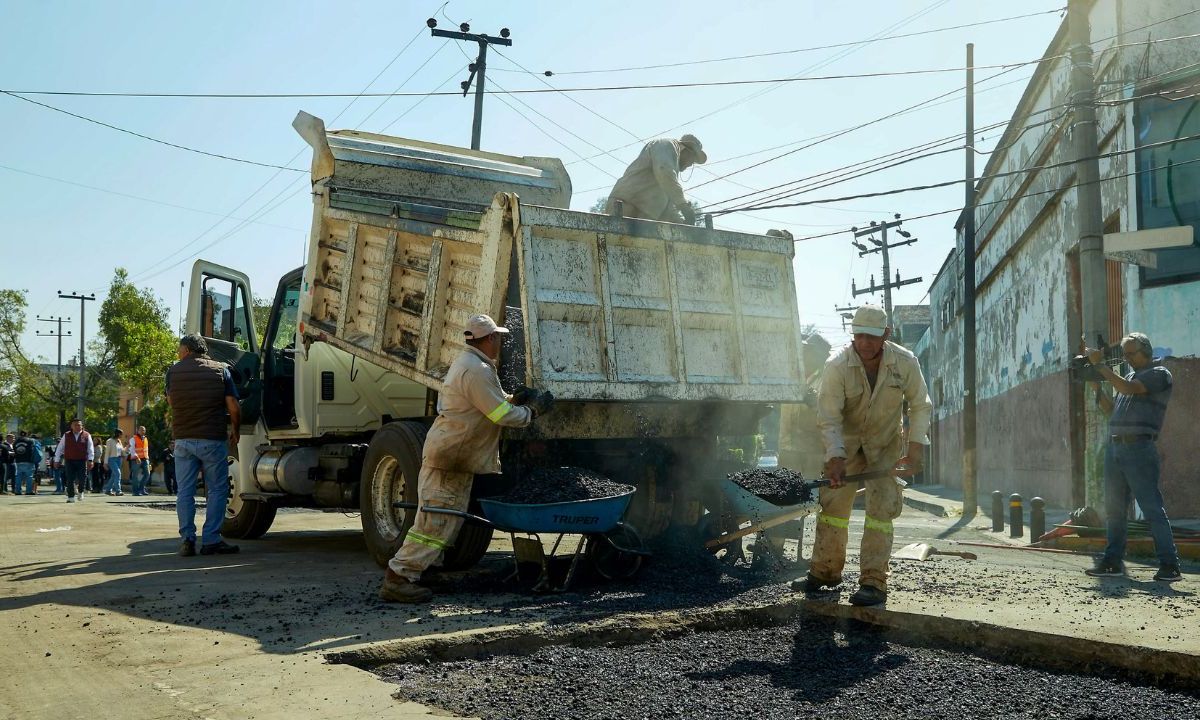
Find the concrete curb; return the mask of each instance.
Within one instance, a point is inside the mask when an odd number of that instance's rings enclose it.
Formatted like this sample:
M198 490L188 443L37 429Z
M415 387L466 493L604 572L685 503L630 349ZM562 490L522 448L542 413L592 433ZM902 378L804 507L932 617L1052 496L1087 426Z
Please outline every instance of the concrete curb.
M1103 538L1088 538L1073 536L1068 536L1040 543L1038 547L1069 550L1083 554L1099 554L1104 551L1107 541ZM1141 537L1128 539L1126 553L1127 557L1157 557L1152 538ZM1189 560L1200 560L1200 543L1186 543L1176 541L1179 558Z
M904 504L920 511L928 513L935 516L944 518L960 516L962 514L961 507L955 507L932 500L928 500L923 497L914 497L907 492L903 493L903 500Z
M905 644L964 651L988 658L1059 671L1118 674L1121 678L1191 687L1200 682L1200 655L1111 643L968 620L875 608L862 608L822 599L808 599L798 593L779 603L744 607L723 607L703 611L615 616L598 622L555 627L543 623L389 641L324 655L330 664L347 664L366 670L393 663L418 663L452 661L491 655L528 654L547 646L565 645L583 648L637 644L695 633L778 626L801 617L838 622L860 622L885 629Z
M1124 645L948 617L938 617L874 608L863 608L822 601L810 601L804 606L807 613L831 619L860 621L899 632L906 643L937 647L949 646L983 656L1049 669L1079 673L1119 672L1122 678L1134 678L1186 687L1195 687L1200 678L1200 655L1129 645Z

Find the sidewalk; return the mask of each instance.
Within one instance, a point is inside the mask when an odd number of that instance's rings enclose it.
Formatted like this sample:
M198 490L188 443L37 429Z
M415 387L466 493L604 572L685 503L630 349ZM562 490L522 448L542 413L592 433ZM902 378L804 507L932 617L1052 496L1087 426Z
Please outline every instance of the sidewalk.
M958 519L963 515L962 489L933 485L907 487L904 492L904 501L907 506L943 518ZM995 542L1018 546L1029 546L1033 541L1029 526L1030 515L1029 498L1024 499L1022 535L1012 537L1007 496L1004 505L1004 529L1000 532L992 532L991 495L979 498L981 505L971 523L971 527L988 532ZM1103 552L1105 544L1104 537L1067 536L1042 543L1039 547L1067 550L1088 555L1096 555ZM1152 540L1148 537L1130 536L1126 556L1153 559L1155 554ZM1066 523L1073 509L1046 506L1045 511L1045 529L1050 531L1060 524ZM1182 559L1200 561L1200 543L1178 543L1178 551ZM1185 518L1181 519L1171 518L1172 527L1200 530L1200 519Z

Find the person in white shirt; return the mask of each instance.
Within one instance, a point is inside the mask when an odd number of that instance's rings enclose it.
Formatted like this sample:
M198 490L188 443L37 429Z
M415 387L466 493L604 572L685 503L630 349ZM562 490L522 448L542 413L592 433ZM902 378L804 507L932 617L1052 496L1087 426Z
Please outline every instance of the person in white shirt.
M104 492L111 496L123 496L121 463L125 450L122 440L124 431L117 429L113 436L109 438L104 447L104 456L108 465L109 475L104 487Z

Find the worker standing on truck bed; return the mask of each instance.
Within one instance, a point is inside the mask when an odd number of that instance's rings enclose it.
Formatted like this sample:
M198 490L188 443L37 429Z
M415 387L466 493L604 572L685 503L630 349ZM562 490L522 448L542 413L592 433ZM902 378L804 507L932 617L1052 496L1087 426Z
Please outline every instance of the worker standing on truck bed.
M818 424L825 444L825 475L832 483L822 490L813 556L807 577L793 582L792 589L815 593L838 588L842 581L850 516L858 484L844 485L845 474L897 467L896 475L909 476L921 471L932 407L919 363L911 351L888 341L891 330L886 312L875 305L862 305L852 319L853 342L832 353L825 366L818 395ZM891 479L866 482L866 514L861 546L859 589L849 598L852 604L863 606L877 605L886 601L887 572L893 538L893 521L902 511L902 484ZM909 415L907 453L903 449L902 418L905 401Z
M688 133L677 140L665 138L648 142L615 185L608 199L607 212L614 213L616 200L623 202L623 216L675 223L695 224L695 211L685 198L678 174L695 164L703 164L708 160L699 139Z
M470 317L464 334L467 347L449 367L438 400L438 414L425 440L418 482L419 508L435 507L464 511L468 508L474 475L500 473L499 442L502 427L526 427L537 416L549 410L553 401L552 393L524 389L513 395L506 394L500 385L496 364L507 328L498 326L488 314ZM430 599L433 591L418 584L423 571L435 563L457 535L463 519L449 515L425 512L419 509L401 547L389 562L379 596L389 602L423 602Z

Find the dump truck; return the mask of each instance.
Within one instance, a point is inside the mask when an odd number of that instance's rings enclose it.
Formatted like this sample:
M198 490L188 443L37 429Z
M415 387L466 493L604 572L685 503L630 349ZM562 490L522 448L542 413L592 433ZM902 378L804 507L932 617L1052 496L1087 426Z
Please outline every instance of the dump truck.
M512 156L355 131L327 131L320 119L300 112L293 126L313 149L311 171L313 214L305 264L279 278L263 338L254 329L251 280L245 271L200 260L193 266L186 327L207 337L211 356L229 364L241 397L241 441L231 452L231 497L222 533L233 538L256 538L268 531L280 507L303 507L358 511L369 553L382 565L397 551L413 515L394 503L414 503L424 437L436 414L436 397L451 361L465 348L462 330L469 315L486 312L512 328L498 366L506 390L522 385L553 391L556 407L525 429L506 430L500 446L504 475L477 478L475 494L487 497L536 467L582 466L638 488L626 519L646 539L678 526L694 527L722 501L716 484L728 470L730 454L717 439L752 435L771 405L803 401L805 389L790 237L783 233L757 235L569 210L571 181L560 159ZM486 552L492 530L468 523L444 558L445 568L467 568Z

